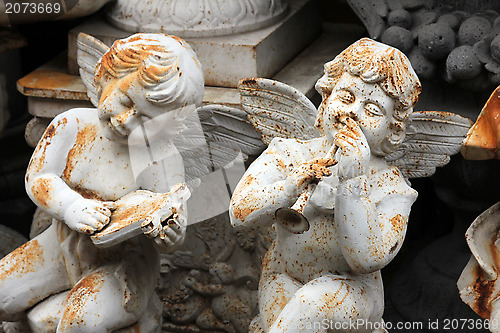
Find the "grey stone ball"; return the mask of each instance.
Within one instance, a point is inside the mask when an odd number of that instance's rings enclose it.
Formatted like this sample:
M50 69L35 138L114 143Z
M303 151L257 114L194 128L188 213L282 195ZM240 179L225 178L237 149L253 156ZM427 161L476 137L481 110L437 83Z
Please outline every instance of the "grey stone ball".
M384 32L381 38L381 41L386 44L390 45L400 50L404 53L409 53L413 47L413 38L412 33L408 30L402 27L396 26L391 26Z
M411 52L408 57L411 63L413 68L420 79L432 79L435 75L436 70L436 66L434 62L427 58L422 55L419 48L414 48Z
M438 23L442 23L447 25L454 30L456 30L459 28L460 24L460 20L456 15L450 14L445 14L441 16L440 16L437 22Z
M388 16L388 22L390 26L399 26L404 28L409 29L412 23L412 19L411 14L407 10L401 9L397 9L392 11L391 11Z
M492 25L486 18L474 16L465 20L461 25L458 31L458 38L460 45L473 45L479 41L485 36L492 31Z
M440 59L446 57L455 47L455 33L451 27L444 23L434 23L422 27L419 31L418 36L418 43L421 54L430 59Z
M465 45L458 47L451 52L450 53L446 61L446 68L448 76L451 80L466 80L471 79L478 75L481 71L481 63L475 53L472 46Z
M490 51L492 58L496 61L500 63L500 35L497 35L492 41L490 45Z

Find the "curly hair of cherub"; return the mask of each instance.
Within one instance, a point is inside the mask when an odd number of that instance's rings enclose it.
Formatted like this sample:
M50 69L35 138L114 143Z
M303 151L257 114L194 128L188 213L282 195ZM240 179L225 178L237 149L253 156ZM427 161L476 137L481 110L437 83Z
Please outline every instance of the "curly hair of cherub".
M324 99L328 97L336 83L344 72L348 72L352 75L360 77L366 83L378 84L386 94L396 100L396 111L394 116L399 120L404 121L417 101L421 90L421 84L407 57L400 51L390 46L375 41L368 38L362 38L351 45L331 61L325 64L324 69L324 75L316 82L316 88L320 93Z
M127 38L115 41L113 45L97 64L95 72L95 80L98 86L98 96L100 97L102 89L109 80L121 78L138 70L138 81L146 90L146 99L153 104L168 105L175 107L181 107L192 104L200 105L203 95L204 80L201 66L196 55L189 45L180 38L164 34L144 34L140 33Z

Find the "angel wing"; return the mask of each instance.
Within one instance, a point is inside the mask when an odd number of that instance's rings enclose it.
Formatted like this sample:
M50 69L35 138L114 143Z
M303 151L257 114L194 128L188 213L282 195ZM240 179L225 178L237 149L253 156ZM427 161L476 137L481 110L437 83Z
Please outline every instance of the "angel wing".
M294 138L306 140L321 136L314 125L317 114L317 110L313 103L303 94L299 91L290 86L280 82L268 79L258 78L252 78L241 80L238 86L242 107L248 114L248 119L255 129L261 133L263 142L269 144L274 137L290 138Z
M243 79L239 85L242 107L248 114L248 118L257 131L261 132L263 141L267 144L275 137L306 139L311 139L320 135L314 125L317 112L313 104L301 93L288 85L268 79ZM459 152L463 140L472 124L470 120L453 113L434 111L417 111L412 113L405 140L398 150L386 156L387 163L399 167L405 177L410 178L427 177L432 175L438 167L445 166L450 160L450 156Z
M109 49L104 43L93 37L84 33L79 33L77 39L77 61L80 68L79 71L83 82L87 89L87 94L90 100L95 107L98 107L97 86L94 80L94 74L97 63Z
M244 162L250 157L256 158L267 146L260 140L260 135L247 120L245 111L220 105L208 105L199 108L190 116L185 119L186 128L173 141L183 160L186 181L191 191L192 195L188 202L188 208L189 224L196 223L226 212L229 206L230 199L235 188L245 171Z
M186 127L173 141L184 161L186 181L195 185L197 179L201 178L218 169L230 166L241 155L244 161L250 156L257 156L265 149L265 145L260 139L260 135L246 119L246 113L237 109L221 105L210 104L199 108L185 119L184 123Z
M462 142L466 136L468 131L472 124L470 120L453 113L434 111L414 111L410 117L410 122L405 140L398 150L386 156L386 161L390 164L398 167L406 178L415 178L432 176L437 168L446 165L450 160L450 156L459 152L461 147Z

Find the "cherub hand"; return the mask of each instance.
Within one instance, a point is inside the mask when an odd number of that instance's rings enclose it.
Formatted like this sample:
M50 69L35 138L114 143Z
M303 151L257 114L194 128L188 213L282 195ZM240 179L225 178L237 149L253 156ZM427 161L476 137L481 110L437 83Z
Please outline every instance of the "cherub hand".
M181 246L184 240L185 232L187 224L187 220L184 208L184 203L177 201L160 210L153 216L148 217L142 224L141 228L144 234L149 238L153 238L156 243L170 253Z
M350 118L345 118L344 122L346 126L334 135L334 142L339 148L336 155L339 161L338 164L339 179L342 181L356 177L364 174L367 172L371 155L370 148L366 139L360 128L356 122Z
M115 209L115 205L114 202L105 202L89 199L82 198L73 202L66 210L64 214L64 220L68 227L80 233L91 234L104 228L110 221L111 211Z
M336 164L336 161L332 158L316 158L299 165L289 174L285 181L284 188L285 193L292 194L296 198L303 192L305 191L310 184L318 183L323 177L331 175L331 171L327 168Z

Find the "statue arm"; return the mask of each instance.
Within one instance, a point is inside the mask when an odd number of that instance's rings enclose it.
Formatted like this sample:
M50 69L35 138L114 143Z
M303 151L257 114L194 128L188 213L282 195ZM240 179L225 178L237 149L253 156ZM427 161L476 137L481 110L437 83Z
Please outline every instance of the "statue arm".
M25 186L29 197L40 207L57 219L61 220L73 230L82 233L91 234L103 228L109 221L114 204L110 202L103 202L99 200L87 199L67 184L64 178L65 172L70 173L71 167L67 162L74 146L79 132L79 122L85 122L85 116L78 120L74 110L66 112L54 118L38 144L28 166L25 181Z
M255 227L262 225L268 225L274 222L274 217L275 211L279 208L287 206L291 206L296 198L293 194L288 194L285 190L285 182L287 173L285 157L280 154L276 146L282 141L278 140L273 140L268 149L257 159L250 166L238 184L231 199L229 212L232 225L236 227L242 226Z
M395 168L391 168L373 175L369 180L365 174L342 182L336 196L335 222L340 230L340 234L345 236L341 239L342 252L349 265L355 272L366 273L379 270L384 267L395 257L401 246L405 236L411 206L416 199L417 193L406 184L400 172Z
M77 128L71 124L71 120L61 114L53 120L45 132L34 151L27 170L25 180L25 185L28 196L32 199L35 204L43 209L56 218L62 220L65 212L72 203L82 197L81 195L69 187L61 177L65 167L66 157L69 152L71 145L75 140ZM71 135L74 130L75 134Z

